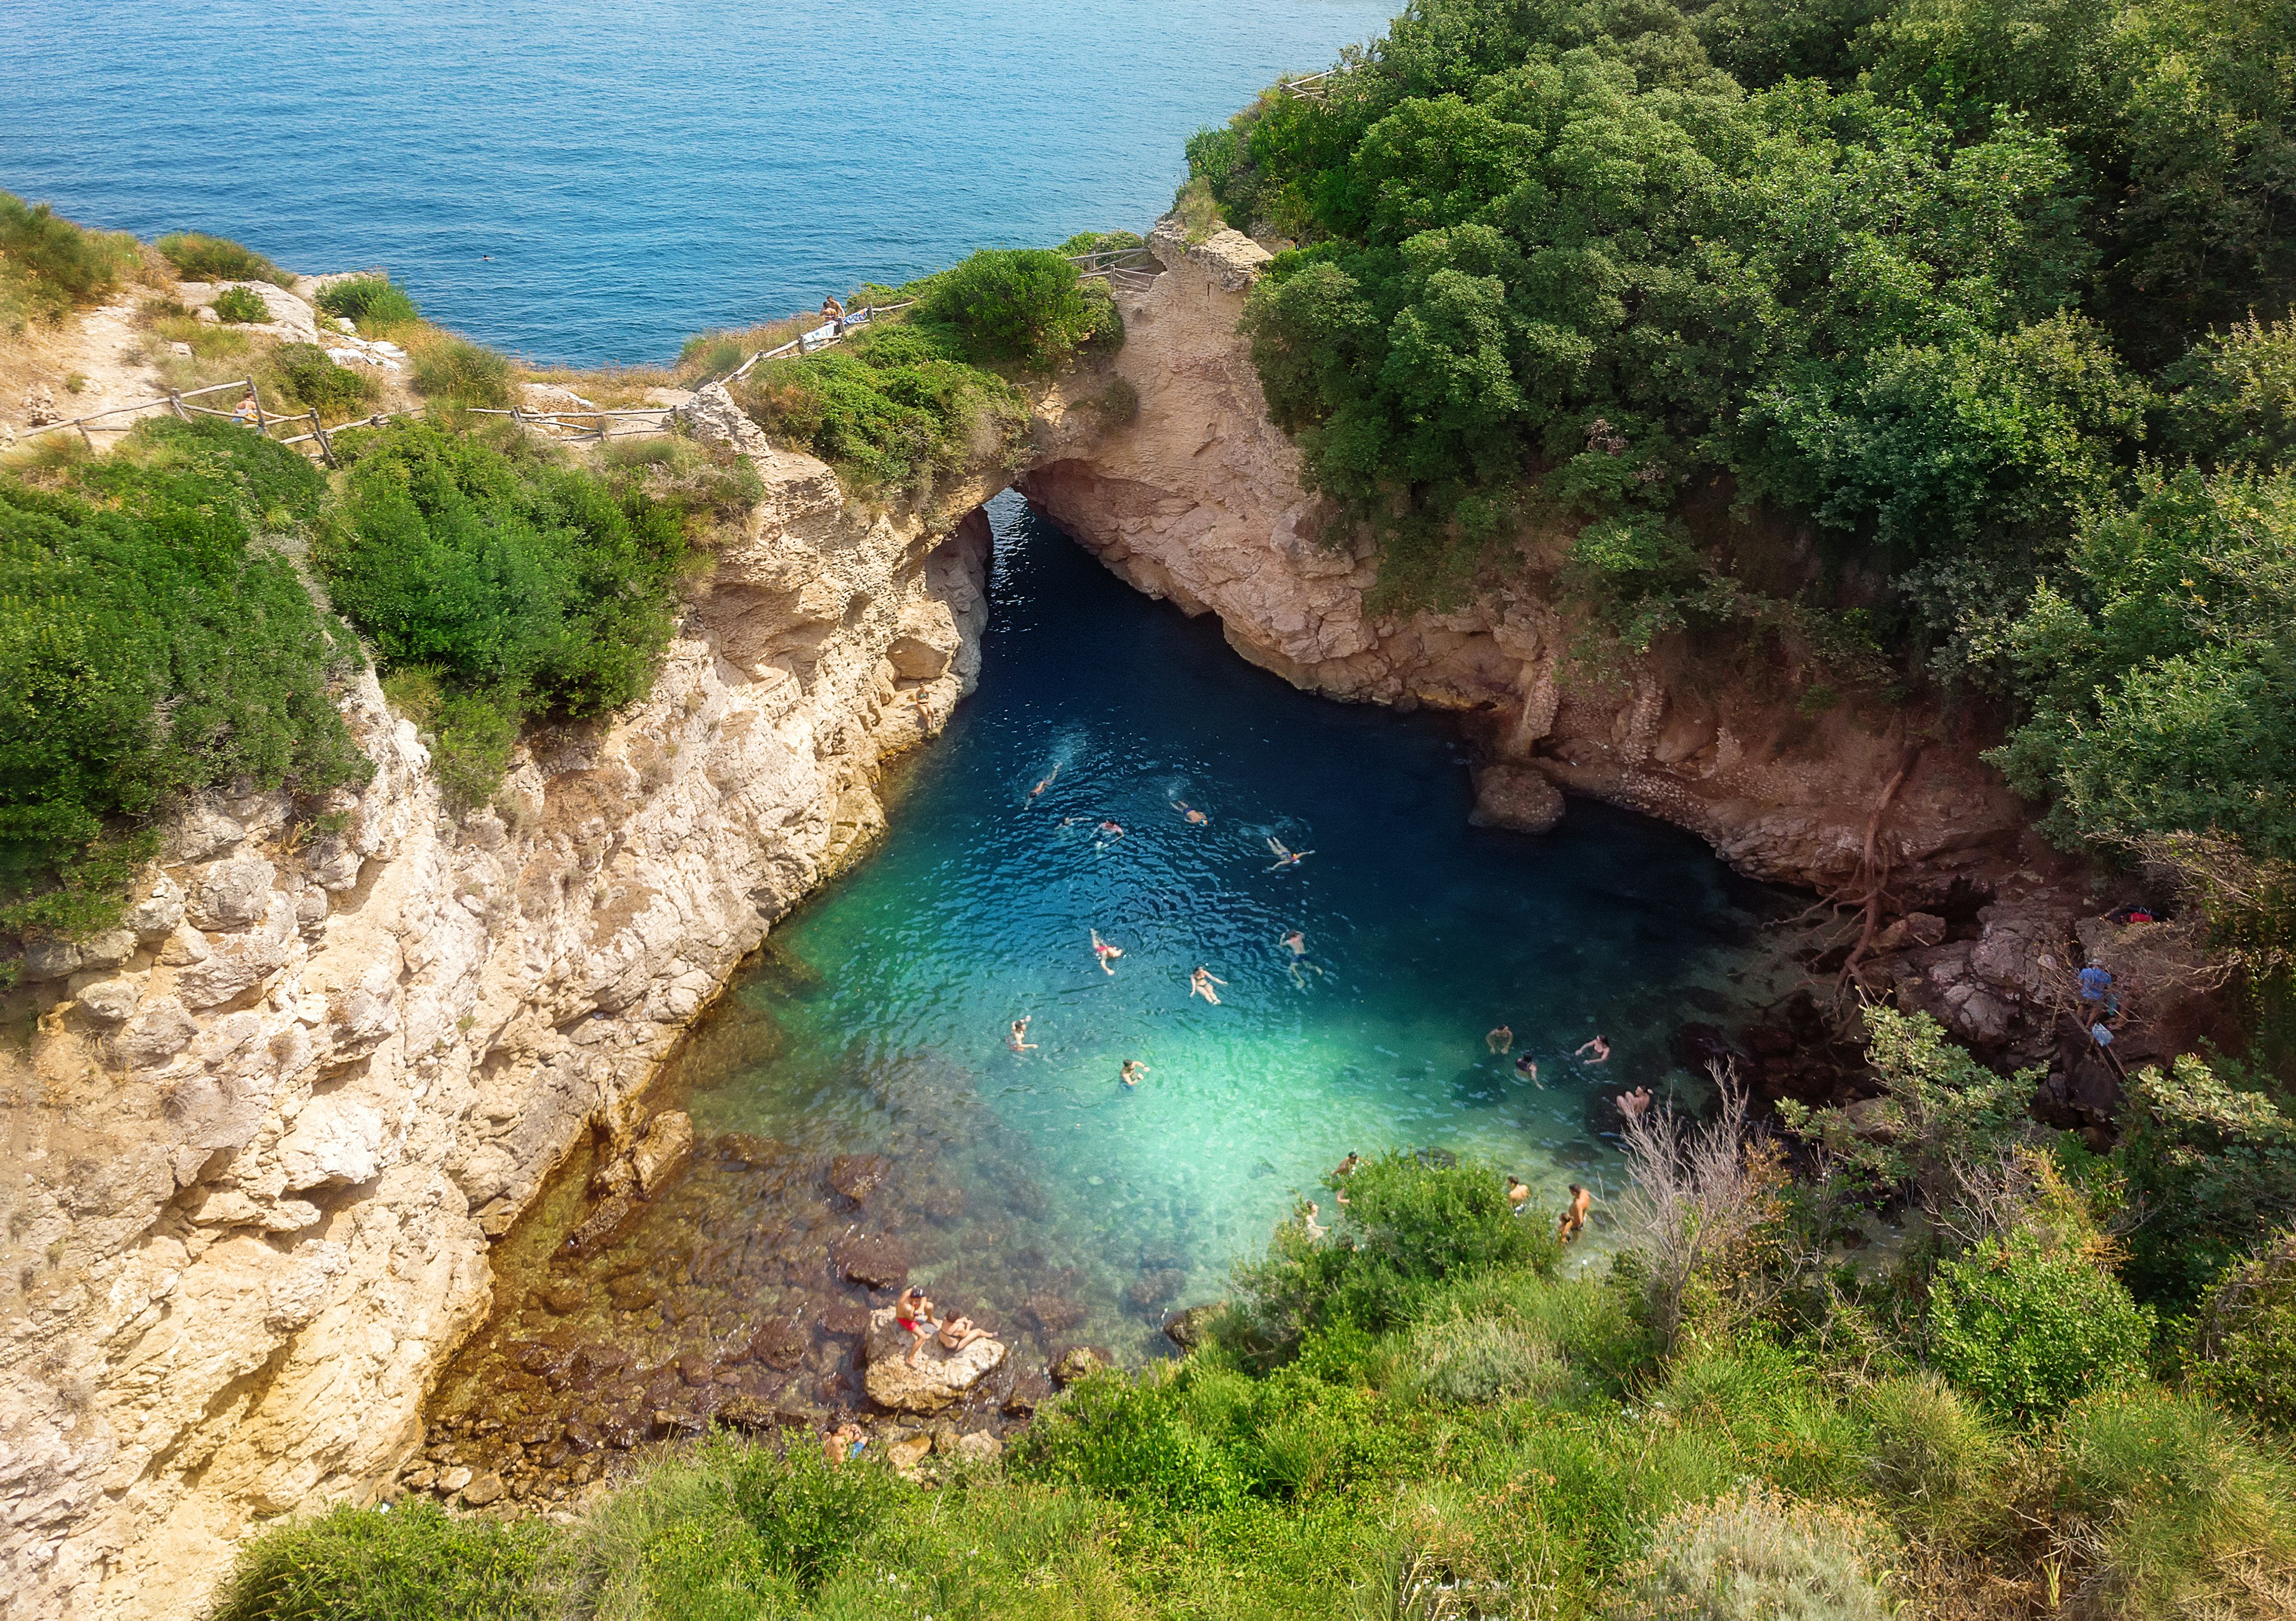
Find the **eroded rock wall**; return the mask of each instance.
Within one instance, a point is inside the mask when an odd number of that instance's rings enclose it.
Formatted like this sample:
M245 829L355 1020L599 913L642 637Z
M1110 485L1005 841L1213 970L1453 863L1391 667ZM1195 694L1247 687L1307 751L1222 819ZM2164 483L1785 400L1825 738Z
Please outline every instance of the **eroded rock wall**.
M2017 801L1943 717L1931 709L1899 709L1872 722L1845 706L1813 718L1797 711L1795 692L1767 696L1665 652L1596 672L1572 658L1576 627L1542 590L1532 567L1456 612L1380 615L1367 602L1377 577L1367 545L1327 546L1321 503L1301 488L1299 453L1272 424L1237 319L1266 252L1233 230L1193 248L1168 221L1151 239L1167 269L1144 293L1120 293L1128 335L1112 369L1137 394L1137 415L1119 422L1099 406L1104 379L1072 377L1038 420L1038 456L1020 484L1029 498L1138 589L1218 618L1238 652L1302 687L1338 698L1472 712L1492 762L1483 798L1502 817L1526 802L1534 825L1546 808L1516 774L1534 770L1554 783L1660 816L1696 831L1745 872L1828 888L1854 883L1864 870L1866 836L1886 797L1876 847L1910 900L1946 893L1953 880L2018 857L2025 818Z
M378 774L316 823L292 822L282 796L217 798L183 819L133 929L32 962L42 1012L30 1039L0 1052L8 1239L0 1375L0 1588L11 1616L135 1617L196 1614L242 1535L266 1517L373 1494L421 1439L421 1404L444 1357L490 1305L486 1251L592 1124L625 1137L639 1126L632 1099L690 1020L772 922L883 823L873 786L883 758L938 732L977 676L988 525L979 511L943 537L915 519L849 507L827 467L719 424L753 454L768 489L691 608L650 698L606 729L563 728L530 740L494 811L448 818L414 727L391 716L369 675L346 708Z

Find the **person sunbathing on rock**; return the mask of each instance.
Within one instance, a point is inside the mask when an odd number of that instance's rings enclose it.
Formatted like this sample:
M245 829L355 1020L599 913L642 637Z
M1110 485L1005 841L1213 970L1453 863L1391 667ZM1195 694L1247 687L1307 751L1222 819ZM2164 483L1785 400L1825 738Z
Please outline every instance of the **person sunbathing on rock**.
M1652 1099L1646 1085L1621 1094L1616 1101L1619 1111L1625 1122L1630 1126L1639 1123L1648 1111Z
M956 1316L940 1326L935 1340L946 1355L954 1355L975 1341L990 1339L994 1336L976 1326L969 1317Z
M893 1306L896 1326L912 1336L913 1342L904 1359L908 1365L914 1366L922 1345L935 1329L933 1305L921 1289L912 1285L903 1290Z

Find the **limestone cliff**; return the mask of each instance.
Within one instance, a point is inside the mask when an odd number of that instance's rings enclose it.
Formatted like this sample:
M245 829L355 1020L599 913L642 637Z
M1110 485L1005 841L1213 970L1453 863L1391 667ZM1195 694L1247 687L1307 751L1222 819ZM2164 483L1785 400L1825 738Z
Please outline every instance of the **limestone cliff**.
M590 1126L629 1136L636 1093L689 1021L771 923L882 823L873 786L882 759L938 732L977 675L988 526L978 512L944 537L914 516L857 510L823 463L772 451L723 399L701 400L701 428L738 437L765 476L767 495L718 553L648 699L607 727L552 730L529 739L495 812L447 817L415 728L389 712L371 675L348 694L345 709L378 774L316 822L291 820L283 795L218 796L173 828L163 873L119 933L35 956L37 1029L0 1053L6 1118L7 1347L0 1356L0 1584L12 1614L85 1617L193 1614L247 1528L265 1517L376 1491L421 1437L421 1405L442 1359L489 1306L488 1249Z
M1237 320L1266 251L1234 230L1192 247L1169 220L1151 239L1167 270L1144 293L1119 292L1128 338L1112 367L1138 397L1137 415L1119 422L1086 405L1105 380L1072 378L1039 418L1037 457L1020 483L1029 497L1136 587L1195 613L1217 613L1235 651L1300 686L1334 697L1473 713L1489 757L1482 798L1495 819L1535 825L1561 809L1546 782L1644 811L1697 831L1743 872L1823 888L1850 884L1861 872L1868 831L1887 799L1875 837L1908 899L1944 895L1954 880L2018 855L2025 818L2016 799L1934 710L1897 710L1872 725L1844 706L1813 720L1796 710L1793 695L1761 695L1667 652L1595 672L1573 659L1574 626L1529 566L1455 612L1381 616L1365 604L1377 576L1368 546L1327 546L1320 502L1301 488L1299 453L1272 423Z

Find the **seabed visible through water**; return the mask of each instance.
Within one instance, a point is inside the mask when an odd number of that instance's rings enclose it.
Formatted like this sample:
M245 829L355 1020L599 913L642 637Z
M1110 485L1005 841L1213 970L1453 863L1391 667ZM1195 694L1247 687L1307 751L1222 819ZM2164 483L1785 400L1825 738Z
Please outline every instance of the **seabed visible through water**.
M901 765L888 786L892 830L880 849L788 918L687 1044L658 1101L692 1112L701 1143L688 1169L608 1247L570 1258L562 1242L586 1211L575 1165L497 1251L498 1310L441 1389L442 1412L584 1406L608 1442L742 1396L808 1414L859 1404L851 1337L873 1294L849 1274L902 1273L1014 1343L1020 1367L1081 1342L1133 1361L1170 1351L1160 1327L1174 1308L1220 1297L1229 1264L1253 1252L1345 1154L1427 1146L1479 1157L1532 1184L1532 1219L1551 1220L1574 1180L1598 1190L1588 1255L1600 1251L1620 1158L1585 1125L1591 1100L1669 1077L1668 1034L1768 1000L1780 963L1759 938L1781 896L1734 875L1691 834L1584 800L1546 837L1470 828L1466 749L1445 720L1314 699L1235 657L1217 626L1136 595L1009 494L991 505L996 544L982 679L942 739ZM1484 1041L1502 1023L1539 1066L1535 1085ZM1219 978L1218 1006L1189 993L1197 967ZM1598 1032L1614 1050L1599 1067L1571 1054ZM1010 1022L1027 1016L1029 1051L1011 1050ZM1092 934L1121 949L1103 972ZM1136 1087L1119 1080L1125 1060L1146 1066ZM1279 866L1270 839L1306 858Z

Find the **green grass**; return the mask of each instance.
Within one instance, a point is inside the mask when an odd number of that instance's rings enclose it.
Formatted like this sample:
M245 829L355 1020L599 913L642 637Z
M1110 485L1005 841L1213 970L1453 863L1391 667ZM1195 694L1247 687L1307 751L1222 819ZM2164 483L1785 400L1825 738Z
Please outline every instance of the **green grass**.
M286 288L295 279L264 256L228 239L193 233L175 233L157 238L152 247L173 266L178 275L188 281L217 282L266 281Z
M363 333L375 337L421 319L414 299L379 273L352 277L329 284L317 294L315 306L324 315L352 320Z
M54 215L48 204L33 204L0 191L0 331L20 334L32 320L55 323L74 309L94 303L111 294L138 263L139 251L134 238L122 233L90 230Z

